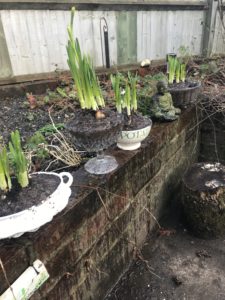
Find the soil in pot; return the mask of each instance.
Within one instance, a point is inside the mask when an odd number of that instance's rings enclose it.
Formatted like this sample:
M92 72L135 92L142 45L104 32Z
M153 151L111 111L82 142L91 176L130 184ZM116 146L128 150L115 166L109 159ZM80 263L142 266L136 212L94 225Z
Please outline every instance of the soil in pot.
M178 91L182 89L188 89L197 87L200 84L197 82L186 81L184 82L176 83L176 82L174 83L169 85L169 89L176 90Z
M123 131L127 131L136 130L144 128L148 126L152 123L150 119L148 117L141 115L143 114L137 113L133 113L131 116L130 120L126 114L125 119L125 124L123 128Z
M18 184L15 179L12 180L16 182L12 182L13 186L12 190L6 194L0 191L0 217L16 213L29 208L33 206L38 206L41 202L46 200L48 196L50 196L57 188L60 183L60 177L49 174L43 174L39 175L37 174L33 174L29 182L29 186L22 189Z
M106 116L97 120L96 116L96 112L92 110L84 110L78 109L75 114L75 117L67 123L66 127L72 132L78 132L87 134L93 131L93 125L94 123L94 128L96 132L100 132L105 131L117 125L121 120L116 111L108 109L104 109L100 111Z
M96 112L89 110L77 110L74 115L74 118L66 124L66 128L69 132L71 136L71 139L78 148L90 152L96 152L100 150L106 149L114 143L121 130L122 124L122 115L113 110L109 109L105 109L101 111L105 116L104 118L96 119L95 114Z
M132 115L130 119L128 117L127 119L123 129L118 138L117 143L117 147L123 150L127 150L132 151L137 149L141 146L141 142L147 137L151 129L152 123L151 119L138 113L136 113Z

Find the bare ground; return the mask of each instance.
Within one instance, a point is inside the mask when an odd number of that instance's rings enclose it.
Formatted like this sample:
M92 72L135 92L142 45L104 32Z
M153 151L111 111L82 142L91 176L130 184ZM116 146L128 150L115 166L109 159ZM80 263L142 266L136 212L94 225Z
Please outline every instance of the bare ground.
M181 213L177 215L177 207L173 207L161 221L165 230L161 230L161 233L157 232L147 240L142 250L143 256L143 260L138 259L132 263L128 270L121 278L116 285L105 298L105 300L182 300L225 300L225 237L213 240L205 240L194 237L183 224L184 219Z

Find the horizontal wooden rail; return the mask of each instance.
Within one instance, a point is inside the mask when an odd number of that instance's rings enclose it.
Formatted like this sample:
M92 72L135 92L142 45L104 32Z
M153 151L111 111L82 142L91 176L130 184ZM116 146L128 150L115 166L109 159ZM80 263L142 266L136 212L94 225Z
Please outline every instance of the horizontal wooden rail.
M170 0L159 2L160 1L140 0L134 0L128 1L120 0L111 0L107 1L103 0L90 0L92 1L82 0L77 1L69 0L64 1L62 0L23 0L0 0L0 9L17 10L27 10L25 9L34 10L66 10L70 9L74 4L78 10L85 10L120 11L127 10L131 11L150 10L203 10L208 9L207 1L170 1Z

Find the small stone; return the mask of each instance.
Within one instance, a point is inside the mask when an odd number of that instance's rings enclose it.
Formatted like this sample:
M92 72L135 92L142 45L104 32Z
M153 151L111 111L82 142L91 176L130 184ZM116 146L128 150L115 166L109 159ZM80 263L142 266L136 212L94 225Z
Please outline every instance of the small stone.
M141 64L141 67L146 67L150 66L151 62L150 59L145 59L141 62L140 66Z
M212 256L209 254L208 253L206 250L198 250L200 251L196 251L196 256L199 257L209 258Z
M177 285L175 286L180 286L183 282L182 281L178 276L173 276L172 278L173 282Z

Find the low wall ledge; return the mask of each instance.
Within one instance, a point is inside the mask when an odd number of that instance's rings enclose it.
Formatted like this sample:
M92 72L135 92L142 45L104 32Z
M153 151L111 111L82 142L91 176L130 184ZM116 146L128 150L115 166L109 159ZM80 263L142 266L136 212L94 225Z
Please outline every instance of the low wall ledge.
M32 296L31 300L61 300L74 299L78 300L95 299L103 299L106 292L118 278L132 259L133 255L134 245L124 241L129 240L135 241L138 248L142 246L148 233L153 229L156 223L148 211L158 219L164 205L173 196L186 169L191 163L197 159L198 151L198 131L196 125L196 112L194 108L183 112L178 121L163 123L155 123L148 137L142 144L141 148L135 151L125 151L119 150L115 147L105 151L114 155L119 163L119 168L110 174L99 176L88 175L83 166L73 173L74 179L72 186L72 194L68 206L49 223L42 227L37 232L25 234L19 238L0 241L0 257L6 272L8 281L12 283L37 259L41 260L46 267L50 277L40 289ZM8 287L7 281L0 267L0 296Z
M69 0L64 1L62 0L32 0L17 0L19 1L11 0L6 1L4 0L0 0L0 10L6 9L9 10L24 10L28 9L35 10L69 10L72 6L76 6L77 10L87 10L118 11L129 10L133 11L150 10L203 10L208 9L207 1L177 1L173 0L173 1L168 0L159 2L159 1L142 0L122 1L111 0L107 1L103 0L94 0L90 1L84 0L77 1Z

